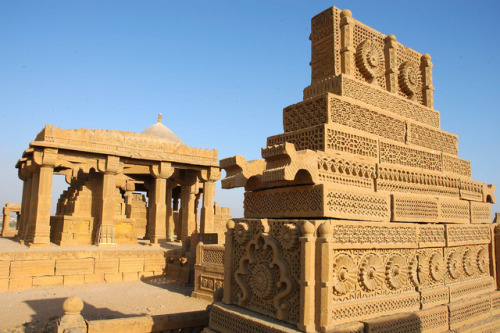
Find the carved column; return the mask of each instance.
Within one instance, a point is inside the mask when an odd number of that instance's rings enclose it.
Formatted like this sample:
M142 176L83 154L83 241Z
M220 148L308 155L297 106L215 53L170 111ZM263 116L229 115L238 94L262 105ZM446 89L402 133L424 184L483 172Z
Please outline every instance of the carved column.
M232 290L233 282L233 273L232 269L233 255L235 253L234 244L233 234L234 234L235 223L233 220L229 220L226 225L227 229L225 236L225 242L224 265L224 283L222 303L227 304L232 304L233 294L233 288Z
M431 56L428 54L424 54L421 59L421 63L423 76L424 101L424 105L430 108L433 108L433 93L434 89L432 79L432 69L433 65L431 61Z
M340 13L341 47L340 51L341 59L341 70L343 74L350 75L354 75L355 65L354 54L355 56L355 49L353 43L353 39L354 19L352 18L352 14L350 10L344 10Z
M319 281L316 281L316 285L319 291L319 299L316 303L316 307L318 314L320 327L322 332L326 332L329 330L331 313L332 313L332 285L333 273L331 253L331 246L333 229L330 222L324 222L318 229L319 236L317 240L316 266L319 271Z
M173 188L175 187L175 183L171 182L167 182L166 201L166 240L169 241L174 241L174 231L175 227L173 215L173 200L172 196Z
M3 224L2 233L2 237L6 237L8 234L9 225L10 215L10 210L7 209L7 207L4 207L3 210Z
M192 232L196 231L195 222L196 224L195 218L194 205L195 197L197 176L185 172L181 177L181 235L177 238L183 241L190 236Z
M202 180L204 180L203 201L203 205L201 209L201 214L200 229L201 233L211 233L215 232L214 223L214 205L215 183L221 177L221 173L219 168L212 168L207 172L202 172L201 175Z
M384 47L385 65L386 89L391 92L396 93L398 92L398 79L397 56L397 43L395 35L391 34L385 38L385 49Z
M114 221L115 217L115 204L116 176L123 169L123 165L120 161L119 157L115 156L107 156L106 160L98 160L98 170L103 173L101 192L101 202L99 214L100 220L99 229L96 242L99 246L116 244L115 239Z
M315 272L316 267L315 254L315 239L313 235L315 229L313 224L309 221L305 221L301 228L302 237L300 237L301 255L300 261L301 259L300 297L302 301L300 303L300 320L296 327L305 332L311 332L315 331Z
M31 193L32 182L32 178L29 174L25 163L19 170L19 178L23 180L23 187L21 207L21 213L20 220L18 224L19 228L18 230L18 234L16 235L16 239L21 240L23 239L24 235L29 219L29 204Z
M180 238L181 232L181 210L180 212L179 207L180 193L176 191L173 194L172 211L173 209L172 216L176 211L177 213L177 221L174 220L174 232L177 237L176 240L179 241L182 239Z
M36 199L38 191L39 177L39 170L34 166L31 177L31 184L30 195L29 200L28 217L23 236L22 238L25 243L31 242L33 238L33 226L35 222L36 214Z
M195 216L194 221L195 221L194 225L195 229L196 232L200 232L198 223L199 221L198 210L199 212L199 202L201 198L202 193L200 189L198 188L196 191L195 197L195 201L194 208Z
M153 188L153 199L151 203L152 207L151 211L152 215L150 216L151 222L151 227L149 231L150 243L155 245L159 245L159 240L166 239L166 229L167 207L167 197L166 193L167 189L167 178L173 174L174 170L170 163L160 162L160 164L151 166L151 173L154 177Z
M34 182L36 178L36 188L35 201L32 205L34 212L34 220L32 220L32 225L30 241L30 247L49 246L50 244L50 221L51 199L53 172L57 157L57 149L46 148L42 151L35 151L33 156L35 164L40 165L38 173L38 177L34 178Z

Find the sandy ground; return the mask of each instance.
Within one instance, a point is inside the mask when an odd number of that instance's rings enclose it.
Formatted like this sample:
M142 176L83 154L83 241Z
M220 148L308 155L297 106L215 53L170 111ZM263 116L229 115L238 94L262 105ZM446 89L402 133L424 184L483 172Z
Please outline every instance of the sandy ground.
M80 286L58 286L38 287L26 290L16 290L0 292L0 332L26 332L30 333L39 332L53 332L57 319L63 315L62 305L65 299L70 296L78 296L84 301L83 317L88 320L107 319L146 315L154 315L201 310L205 309L209 302L190 297L192 286L186 286L160 278L153 278L135 282L87 284ZM29 248L9 238L0 238L0 253L35 251L70 251L74 250L87 251L140 250L156 250L160 247L147 246L149 242L140 240L138 245L129 245L105 248L99 248L93 245L62 248L54 244L43 248ZM180 249L180 243L170 242L160 244L162 249Z
M143 315L154 315L201 310L205 309L210 302L190 297L192 287L184 286L177 283L157 278L153 280L117 283L101 283L70 287L59 286L41 287L31 289L0 292L0 332L53 332L57 319L63 315L62 305L65 299L70 296L78 296L83 300L84 304L82 315L85 319L90 320L119 318Z

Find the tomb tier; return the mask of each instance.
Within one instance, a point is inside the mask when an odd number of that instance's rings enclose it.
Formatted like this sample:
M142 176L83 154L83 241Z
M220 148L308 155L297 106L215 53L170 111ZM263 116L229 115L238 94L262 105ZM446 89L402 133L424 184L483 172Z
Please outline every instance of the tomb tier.
M500 291L496 291L498 271L494 253L495 241L500 241L500 228L495 232L491 222L490 204L495 202L494 186L472 180L470 162L458 157L458 136L441 130L439 112L433 109L432 63L429 55L422 55L400 44L393 35L386 36L353 19L350 11L332 7L312 18L311 85L304 89L303 101L283 109L283 133L269 137L261 159L250 161L239 155L220 160L220 165L226 172L222 188L245 187L244 218L228 221L224 260L224 297L212 306L209 332L449 332L492 332L500 326Z
M261 150L264 161L246 163L243 157L223 159L221 165L227 172L224 187L245 186L245 217L255 218L274 217L318 217L347 218L373 221L416 222L491 223L490 203L494 202L494 186L472 180L470 162L458 157L458 136L440 129L440 113L432 108L432 65L429 54L423 55L397 42L394 35L386 36L353 19L349 11L341 11L333 7L312 18L312 61L312 83L304 91L304 100L283 109L283 123L284 133L268 137L266 147Z

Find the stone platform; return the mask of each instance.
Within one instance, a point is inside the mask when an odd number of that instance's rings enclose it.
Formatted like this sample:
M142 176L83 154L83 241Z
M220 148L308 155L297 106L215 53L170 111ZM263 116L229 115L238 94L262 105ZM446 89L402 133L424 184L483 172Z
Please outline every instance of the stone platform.
M180 249L180 244L172 242L163 243L159 246L148 246L146 242L142 242L138 245L128 245L104 248L93 246L66 247L62 248L53 244L48 248L31 249L8 238L0 238L0 291L24 289L41 286L58 285L81 285L89 283L108 282L136 281L144 277L160 276L164 274L166 263L166 256L170 253L177 253Z

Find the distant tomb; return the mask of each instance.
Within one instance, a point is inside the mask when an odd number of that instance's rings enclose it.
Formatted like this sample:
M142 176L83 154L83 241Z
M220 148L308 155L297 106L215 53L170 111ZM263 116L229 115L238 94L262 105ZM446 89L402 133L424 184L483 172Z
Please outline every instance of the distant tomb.
M458 157L458 136L440 129L440 113L433 109L432 58L404 46L392 35L386 36L352 18L351 12L332 7L312 18L311 84L304 89L303 101L283 109L284 133L269 137L262 151L263 160L247 161L240 155L221 160L221 166L228 174L222 181L223 188L245 187L244 218L231 220L227 226L224 260L224 288L222 300L212 305L209 332L389 332L429 332L466 331L472 326L478 332L500 327L500 293L497 289L491 206L495 201L495 187L472 179L470 162Z
M137 237L144 237L155 245L161 240L186 240L194 233L206 233L215 232L222 228L213 223L226 224L216 217L214 202L215 183L220 177L217 150L199 149L186 146L172 131L162 124L160 115L158 122L141 133L99 129L62 129L49 125L45 126L30 145L16 165L19 170L19 176L23 181L22 211L18 239L32 246L48 246L51 241L61 246L90 244L105 245L137 243ZM69 187L59 197L55 216L50 216L53 173L64 175Z

